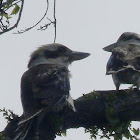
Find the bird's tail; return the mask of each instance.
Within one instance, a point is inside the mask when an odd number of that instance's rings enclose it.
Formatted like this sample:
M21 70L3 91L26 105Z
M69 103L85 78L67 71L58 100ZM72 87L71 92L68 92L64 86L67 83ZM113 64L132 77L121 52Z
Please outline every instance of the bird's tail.
M28 132L29 132L31 127L33 123L32 124L33 120L34 119L31 119L22 124L20 124L16 130L16 137L12 140L25 140L28 136Z
M16 137L12 140L25 140L28 136L34 124L36 118L42 111L47 110L49 111L51 109L47 108L43 108L45 109L42 109L38 111L32 115L28 117L24 117L19 121L17 125L18 125L17 129L16 130ZM63 95L65 96L62 96L60 100L51 107L53 109L56 111L58 111L58 112L63 109L63 108L66 104L70 106L71 110L72 109L75 113L76 111L74 104L73 98L69 95L70 96Z

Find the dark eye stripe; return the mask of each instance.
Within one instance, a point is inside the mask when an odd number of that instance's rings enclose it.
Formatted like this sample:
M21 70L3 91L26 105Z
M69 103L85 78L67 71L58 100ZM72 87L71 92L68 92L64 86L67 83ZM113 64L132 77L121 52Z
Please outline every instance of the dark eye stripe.
M66 52L66 48L62 47L61 46L58 50L59 53L65 53Z
M56 52L48 51L43 52L45 53L45 57L48 58L54 58L58 57L58 53Z

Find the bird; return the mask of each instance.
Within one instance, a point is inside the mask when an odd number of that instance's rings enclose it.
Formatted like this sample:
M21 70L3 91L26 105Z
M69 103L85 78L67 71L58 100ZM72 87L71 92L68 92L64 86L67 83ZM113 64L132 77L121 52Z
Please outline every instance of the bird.
M45 140L48 135L47 135L46 131L57 131L48 123L51 123L49 119L53 120L52 115L56 116L55 113L59 114L64 110L69 109L74 112L76 112L76 108L75 108L73 99L70 94L70 80L71 74L68 68L70 64L75 61L83 59L89 56L91 54L83 52L74 51L62 44L56 43L49 44L43 45L34 51L30 56L28 64L28 70L22 75L21 82L21 101L23 109L23 113L20 117L16 125L17 127L16 132L14 132L15 136L11 138L14 140L23 140L33 136L33 139L38 139Z
M124 32L119 38L116 43L114 43L102 49L104 49L104 50L112 53L107 63L106 68L106 75L107 75L111 74L113 79L114 85L115 83L116 90L119 90L120 85L123 84L132 84L132 87L137 87L135 88L139 90L140 86L140 35L136 33L130 32Z
M70 72L68 69L68 67L72 62L83 59L89 56L91 54L83 52L73 51L64 45L57 43L53 43L51 44L43 45L36 50L31 54L30 59L28 65L28 69L23 75L21 79L21 99L23 110L22 121L19 123L23 123L23 122L28 120L35 116L39 113L45 108L48 108L56 112L58 112L62 110L62 109L66 107L70 108L74 111L76 111L73 100L70 94Z

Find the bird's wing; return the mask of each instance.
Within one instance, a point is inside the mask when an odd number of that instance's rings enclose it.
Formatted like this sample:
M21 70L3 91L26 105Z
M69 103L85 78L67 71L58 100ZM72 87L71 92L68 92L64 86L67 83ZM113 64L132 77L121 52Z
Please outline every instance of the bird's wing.
M69 77L69 72L67 68L63 66L55 65L51 65L47 66L45 65L41 65L36 75L33 79L34 79L32 83L32 89L34 98L39 99L43 105L51 106L56 104L60 102L66 101L66 97L67 99L69 95L70 86Z
M107 64L107 74L115 73L121 71L122 71L129 68L134 70L139 71L140 69L140 61L139 63L140 57L140 47L136 45L131 44L131 45L125 44L127 45L120 46L116 48L112 51L112 54Z
M73 100L69 93L70 89L70 85L69 78L70 76L69 71L67 68L67 67L59 65L50 65L46 67L46 65L42 65L42 66L36 75L36 76L34 79L32 86L33 94L34 98L41 100L41 104L45 105L46 106L53 107L55 106L56 111L58 108L58 111L62 109L65 104L67 104L71 107L73 111L77 111L76 110L74 106Z
M123 61L123 62L127 63L127 65L123 67L126 67L128 69L129 68L134 70L135 71L136 71L140 72L140 47L136 45L132 44L124 46L125 47L125 51L127 52L122 59Z
M112 53L112 54L109 59L107 63L106 70L106 74L110 74L118 72L124 69L125 66L127 66L127 62L124 60L126 59L124 59L127 54L127 51L123 48L118 48L120 47L116 48L115 48Z
M67 68L63 66L57 65L39 65L41 66L37 66L29 70L23 75L21 85L21 92L22 90L21 97L22 103L24 111L24 113L19 124L21 124L33 118L39 114L45 109L47 108L50 109L58 109L54 111L57 111L62 110L62 109L65 103L66 104L69 97L70 84L69 79L69 72Z

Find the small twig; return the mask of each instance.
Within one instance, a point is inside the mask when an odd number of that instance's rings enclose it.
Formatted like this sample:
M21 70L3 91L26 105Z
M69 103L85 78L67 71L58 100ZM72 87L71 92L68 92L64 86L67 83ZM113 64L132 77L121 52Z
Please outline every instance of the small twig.
M50 23L43 25L45 26L39 26L41 27L37 30L41 30L42 31L47 29L49 25L50 26L52 24L54 24L54 21L53 21L48 18L47 18L50 22Z
M5 108L2 109L0 109L0 112L4 114L2 115L6 118L4 119L7 119L8 123L9 122L14 119L17 119L18 117L19 116L14 113L12 113L14 112L10 110L6 110Z
M34 25L30 27L25 29L25 30L18 31L17 33L13 33L15 34L19 34L23 33L32 29L40 23L45 17L48 11L49 5L49 0L47 0L47 7L45 13L41 19Z
M0 19L0 22L3 28L4 27L5 27L2 21Z
M22 4L21 2L21 7L18 18L16 24L11 27L8 29L6 29L1 32L0 31L0 35L9 31L17 27L21 18L21 15L23 10L24 0L21 0Z

